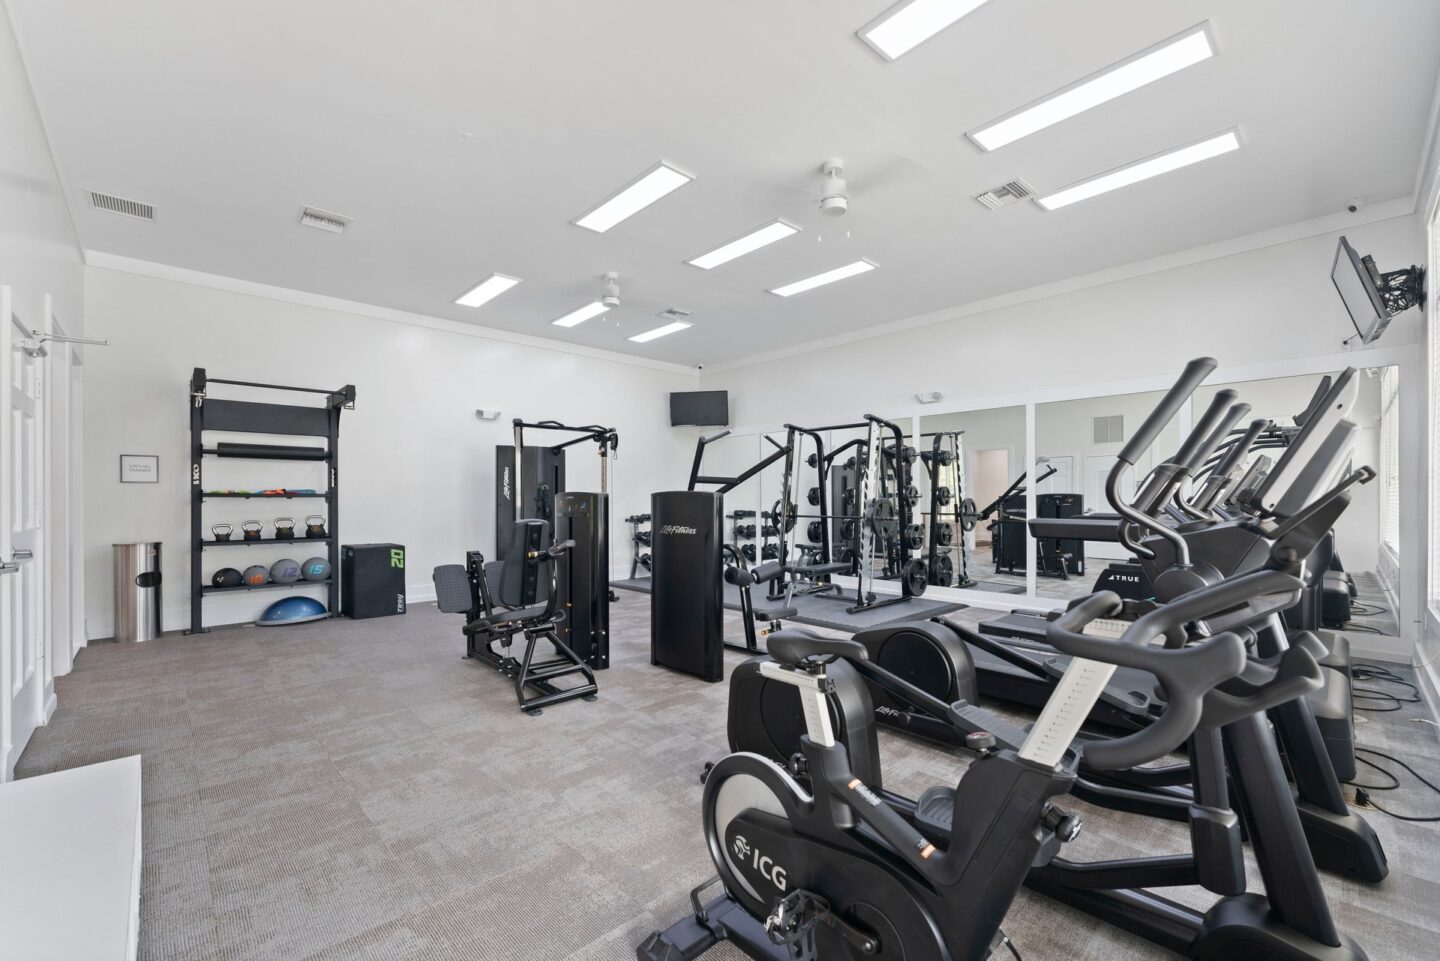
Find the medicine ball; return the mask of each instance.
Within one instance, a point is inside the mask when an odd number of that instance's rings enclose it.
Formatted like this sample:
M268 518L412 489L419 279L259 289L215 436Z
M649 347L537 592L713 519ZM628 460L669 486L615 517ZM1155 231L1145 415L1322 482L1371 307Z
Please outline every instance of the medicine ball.
M217 570L212 577L212 584L216 587L227 588L241 586L244 581L241 572L234 568L227 567Z
M277 561L271 567L269 572L271 580L276 583L287 584L298 582L302 576L300 564L292 559L285 558Z
M329 579L331 572L331 566L327 559L318 556L307 559L301 566L301 573L305 581L323 581Z
M255 565L247 568L243 574L243 580L245 584L252 586L259 586L268 583L270 579L270 572L268 568L262 565Z

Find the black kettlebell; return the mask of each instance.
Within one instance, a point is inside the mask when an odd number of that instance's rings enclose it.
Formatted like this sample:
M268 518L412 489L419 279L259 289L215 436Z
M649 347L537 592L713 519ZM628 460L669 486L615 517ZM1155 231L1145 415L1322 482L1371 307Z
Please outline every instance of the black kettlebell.
M319 515L309 515L306 519L306 538L323 538L327 536L326 527L325 529L326 517Z
M294 539L295 523L294 518L284 517L274 519L275 535L276 539Z
M263 524L257 520L248 520L242 523L242 539L245 541L257 541L262 539L263 528Z
M233 526L225 523L219 523L212 526L212 532L215 541L222 542L231 540L233 530Z

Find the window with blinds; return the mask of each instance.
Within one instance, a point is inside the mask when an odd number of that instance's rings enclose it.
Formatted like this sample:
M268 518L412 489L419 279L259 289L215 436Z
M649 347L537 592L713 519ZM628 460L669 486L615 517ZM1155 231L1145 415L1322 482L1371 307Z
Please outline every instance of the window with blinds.
M1378 471L1381 529L1381 542L1391 550L1395 557L1399 557L1399 500L1400 480L1399 457L1399 380L1397 367L1382 368L1380 376L1381 401L1380 422L1380 460Z

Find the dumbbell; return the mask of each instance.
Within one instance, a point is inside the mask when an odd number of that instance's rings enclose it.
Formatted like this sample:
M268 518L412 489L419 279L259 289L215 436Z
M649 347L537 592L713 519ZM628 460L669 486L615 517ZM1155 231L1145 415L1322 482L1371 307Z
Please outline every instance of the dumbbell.
M742 555L749 561L753 563L757 558L756 546L752 543L747 543L740 548Z
M652 562L651 555L646 553L639 557L638 562L641 567L647 570L651 569Z
M649 546L652 542L652 532L648 531L637 531L635 534L635 540L642 545Z
M751 524L745 525L737 525L736 530L737 537L746 538L753 538L756 533L756 525Z
M779 545L771 543L763 546L760 557L764 560L774 560L779 558Z
M762 537L768 538L779 536L779 528L772 524L766 524L761 527L760 533Z
M820 543L823 539L823 522L818 520L813 520L808 523L806 531L808 539L814 543Z
M807 493L807 502L813 506L818 506L820 502L820 487L811 486Z

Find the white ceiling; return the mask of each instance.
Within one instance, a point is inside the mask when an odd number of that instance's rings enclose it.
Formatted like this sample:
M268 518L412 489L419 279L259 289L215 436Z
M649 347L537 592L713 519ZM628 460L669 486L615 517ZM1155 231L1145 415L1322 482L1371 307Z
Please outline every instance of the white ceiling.
M854 36L888 0L676 2L672 0L420 0L254 0L244 4L166 0L8 0L84 248L677 362L713 364L1340 211L1351 196L1375 203L1411 194L1440 61L1440 5L1431 0L1386 0L1383 22L1352 0L1165 2L1150 0L994 0L895 63L886 63ZM1208 18L1219 48L1218 57L991 154L979 152L964 132ZM1050 214L1029 203L990 212L969 197L1019 175L1042 192L1239 124L1241 151ZM569 223L662 157L696 175L696 181L601 236ZM685 260L781 215L805 233L708 272ZM820 162L843 156L852 192L849 240L816 214ZM598 295L603 272L619 271L625 306L568 331L548 322ZM864 256L880 270L786 300L765 291ZM493 271L524 278L520 286L477 311L450 302ZM154 204L153 225L90 209L83 192L93 189ZM696 328L642 346L624 338L661 323L654 314L671 305L695 311ZM343 237L297 226L304 204L355 218Z

